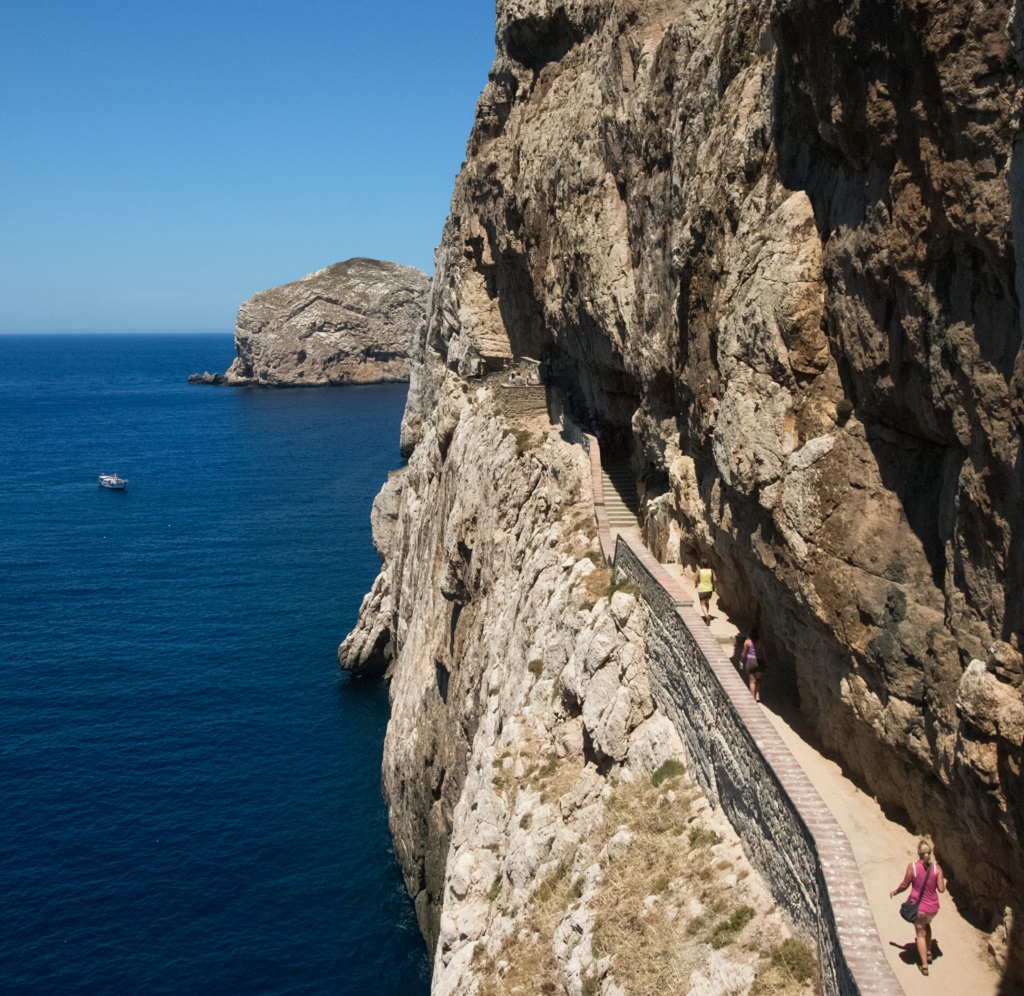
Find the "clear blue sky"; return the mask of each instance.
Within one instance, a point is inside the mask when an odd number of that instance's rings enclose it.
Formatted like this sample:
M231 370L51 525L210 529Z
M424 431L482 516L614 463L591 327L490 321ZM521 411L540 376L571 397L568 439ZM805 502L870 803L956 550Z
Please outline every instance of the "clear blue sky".
M238 305L254 293L355 255L389 259L433 272L433 257L494 49L494 0L359 0L204 0L3 0L0 20L0 331L232 331Z

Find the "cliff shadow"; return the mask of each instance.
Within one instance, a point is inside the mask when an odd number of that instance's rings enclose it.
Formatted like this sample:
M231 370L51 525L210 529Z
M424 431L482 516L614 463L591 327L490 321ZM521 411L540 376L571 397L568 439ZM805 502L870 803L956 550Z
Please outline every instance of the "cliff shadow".
M544 357L545 382L558 399L558 410L564 411L580 426L598 438L602 459L628 459L633 455L634 444L632 419L640 404L640 391L634 378L615 363L610 347L602 336L595 343L594 355L585 360L553 344ZM553 412L557 409L553 400L548 402Z
M1009 644L1016 638L1018 650L1024 652L1024 515L1019 514L1010 522L1010 537L1005 596L1005 611L1001 638ZM1024 438L1018 444L1015 465L1016 472L1013 484L1013 498L1018 509L1024 509Z

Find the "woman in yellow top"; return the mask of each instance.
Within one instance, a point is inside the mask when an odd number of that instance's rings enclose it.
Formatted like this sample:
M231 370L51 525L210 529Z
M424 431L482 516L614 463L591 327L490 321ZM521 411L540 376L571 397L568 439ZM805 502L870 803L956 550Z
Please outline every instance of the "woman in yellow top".
M711 568L699 568L696 573L695 578L700 607L705 622L709 624L710 620L710 601L716 585L716 576Z

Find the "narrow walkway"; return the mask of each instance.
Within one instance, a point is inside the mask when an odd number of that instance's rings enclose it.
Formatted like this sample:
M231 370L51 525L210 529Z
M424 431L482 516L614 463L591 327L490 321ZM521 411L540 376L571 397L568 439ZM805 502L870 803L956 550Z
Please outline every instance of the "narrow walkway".
M862 792L844 775L839 765L820 754L800 731L804 727L798 716L784 716L768 706L764 711L848 837L865 885L871 908L890 965L907 995L953 993L962 996L987 996L1000 993L1000 979L987 953L985 935L962 918L949 892L940 897L941 908L932 927L938 955L927 978L918 973L913 927L899 918L898 905L908 894L889 900L889 892L899 883L906 865L916 854L917 837L899 824L888 819L874 798Z
M889 892L899 883L908 862L915 856L916 836L885 816L877 802L844 776L840 766L819 753L798 712L779 707L772 702L770 669L765 676L763 711L849 839L887 960L906 995L956 993L962 996L996 996L1001 993L1000 978L986 950L986 937L961 917L948 891L941 899L941 909L933 927L938 956L927 978L918 972L913 928L898 916L899 899L889 899ZM611 468L602 467L602 490L613 542L620 531L639 536L635 483L631 473L613 464ZM725 653L736 660L740 630L719 606L717 594L712 597L710 630ZM663 564L664 569L678 581L695 606L697 602L692 571L683 571L678 564Z

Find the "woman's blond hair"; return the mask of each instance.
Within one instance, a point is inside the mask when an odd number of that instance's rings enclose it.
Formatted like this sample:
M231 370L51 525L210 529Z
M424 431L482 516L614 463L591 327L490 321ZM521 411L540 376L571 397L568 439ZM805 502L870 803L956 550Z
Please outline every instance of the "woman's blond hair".
M930 836L925 835L919 838L917 849L919 859L923 861L932 856L934 852L933 844Z

